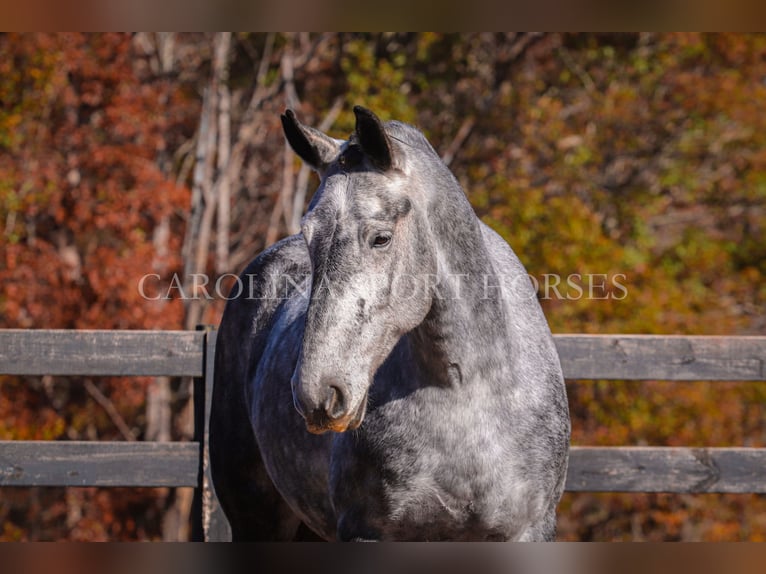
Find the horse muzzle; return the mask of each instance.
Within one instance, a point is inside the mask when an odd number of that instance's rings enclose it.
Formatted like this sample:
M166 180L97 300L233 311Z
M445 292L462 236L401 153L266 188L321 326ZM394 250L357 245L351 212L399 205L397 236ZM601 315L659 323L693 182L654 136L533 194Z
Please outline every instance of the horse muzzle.
M323 434L329 431L341 433L350 430L356 430L361 424L364 417L365 405L360 405L356 412L349 416L334 420L326 419L321 419L317 421L306 419L307 430L313 434Z
M293 391L294 405L306 422L307 430L314 434L323 434L328 431L341 432L358 428L363 421L366 409L367 393L360 402L351 408L348 394L339 386L333 384L324 386L323 398L321 402L315 399L316 394L301 393L301 386L293 384Z

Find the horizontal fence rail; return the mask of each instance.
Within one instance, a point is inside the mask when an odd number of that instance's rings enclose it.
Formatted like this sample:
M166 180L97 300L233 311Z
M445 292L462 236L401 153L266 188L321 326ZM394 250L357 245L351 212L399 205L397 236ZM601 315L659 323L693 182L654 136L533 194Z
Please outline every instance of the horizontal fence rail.
M0 446L0 486L135 487L198 487L200 482L200 445L196 442L120 442L104 441L94 442L72 441L1 441Z
M142 331L0 330L0 375L109 376L187 376L195 378L195 440L191 442L161 442L0 441L0 486L196 487L208 504L213 499L207 462L207 428L212 392L215 331ZM578 335L554 335L566 379L573 380L760 381L766 381L766 336L732 336ZM566 490L576 492L766 493L766 448L622 447L598 447L572 446ZM222 539L225 529L209 519L215 505L204 510L206 539Z
M662 380L689 381L715 380L726 381L766 381L766 337L758 336L578 335L580 334L554 335L565 377L569 379ZM0 374L28 375L203 376L204 331L155 331L19 330L0 330Z
M56 330L12 330L0 330L0 374L27 375L137 376L203 376L204 331Z
M0 441L0 486L134 487L199 486L199 444L195 442L173 443L50 441ZM766 449L744 448L626 447L572 447L566 489L577 492L766 493Z
M553 335L561 360L563 372L567 379L584 379L703 381L766 381L766 336L676 336L654 335L568 335Z
M766 493L766 448L698 448L676 447L572 447L566 485L567 491L614 492L730 493Z

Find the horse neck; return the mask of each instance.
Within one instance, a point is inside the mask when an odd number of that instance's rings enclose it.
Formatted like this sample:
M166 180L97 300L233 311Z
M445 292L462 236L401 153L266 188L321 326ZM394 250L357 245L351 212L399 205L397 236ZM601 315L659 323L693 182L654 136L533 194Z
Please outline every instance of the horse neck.
M471 210L470 218L457 225L444 225L437 235L437 251L438 269L431 309L423 322L413 332L411 339L414 355L430 384L452 384L469 382L493 364L502 364L502 355L508 352L507 310L495 287L499 281L483 238L478 220Z

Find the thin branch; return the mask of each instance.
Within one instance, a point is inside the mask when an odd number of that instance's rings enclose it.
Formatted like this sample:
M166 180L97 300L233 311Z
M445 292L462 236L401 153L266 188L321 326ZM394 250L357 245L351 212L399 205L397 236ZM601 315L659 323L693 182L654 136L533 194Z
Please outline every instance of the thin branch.
M244 161L245 151L249 146L255 146L260 143L261 137L256 137L261 126L257 112L265 100L275 95L281 88L281 83L276 82L269 87L265 87L265 81L269 68L275 40L275 33L270 33L267 37L256 77L255 88L245 111L238 129L226 168L227 175L230 182L237 182Z
M452 141L443 155L441 160L448 166L449 166L462 145L468 137L475 124L475 118L468 116L470 117L465 118Z
M302 68L319 52L320 47L330 41L334 36L334 34L324 33L318 36L316 40L312 43L306 51L296 56L294 64L296 68Z
M513 44L510 51L510 61L514 62L520 59L527 51L533 45L544 37L546 33L536 32L530 32L520 35L516 35L513 39Z
M283 169L282 186L276 199L269 223L266 235L266 245L270 245L275 242L279 234L279 225L281 220L288 213L286 207L292 203L292 198L295 187L292 167L293 157L289 144L285 141L283 159ZM299 108L300 102L294 82L294 59L291 45L294 41L294 37L290 36L290 41L284 48L281 60L281 71L287 108Z
M268 97L278 92L281 87L278 83L274 83L271 87L267 88L265 82L269 67L275 41L275 34L271 33L267 37L264 48L264 52L260 62L256 76L255 88L243 116L243 120L239 130L237 140L240 141L246 141L246 135L249 135L254 117L262 102Z
M300 107L300 102L295 85L294 76L295 61L292 49L292 45L294 38L290 37L290 43L285 46L281 60L281 69L287 107L292 108L296 108Z
M269 67L274 45L275 44L276 34L272 32L268 34L265 42L263 54L261 59L259 65L256 77L256 87L263 87Z
M310 172L310 168L304 164L300 168L295 186L295 194L293 199L292 212L288 226L288 231L291 235L299 232L300 228L300 221L303 213L308 187ZM325 132L329 130L336 120L342 109L343 103L343 98L338 96L335 100L331 108L317 127L320 131Z
M292 195L294 188L294 182L292 169L293 155L288 143L285 141L283 159L283 182L282 187L276 200L270 218L265 241L266 246L273 244L277 239L279 232L279 224L285 209L285 205L289 200Z
M592 78L572 57L568 50L564 46L560 46L557 51L566 67L580 80L588 93L596 92L597 88Z
M86 390L91 396L105 411L126 441L136 441L136 436L126 423L124 419L119 413L111 400L103 394L97 386L88 379L84 379L84 385Z
M194 166L195 160L195 155L193 152L196 145L196 137L192 137L180 145L174 155L173 163L180 164L176 178L176 184L180 186L185 184Z

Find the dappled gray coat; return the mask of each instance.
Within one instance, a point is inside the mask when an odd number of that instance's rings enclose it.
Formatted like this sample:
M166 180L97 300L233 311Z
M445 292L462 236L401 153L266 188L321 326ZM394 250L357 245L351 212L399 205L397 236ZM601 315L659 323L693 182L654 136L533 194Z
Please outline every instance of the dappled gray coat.
M317 535L328 540L549 540L555 536L555 510L564 486L568 457L570 425L563 378L554 342L525 270L507 243L477 219L460 186L419 130L396 121L383 124L372 112L356 106L357 128L348 141L340 141L299 123L290 110L282 117L286 136L296 153L319 173L322 181L302 222L302 232L277 243L254 260L241 276L240 293L228 302L218 336L210 435L211 465L216 491L237 539L287 539Z

